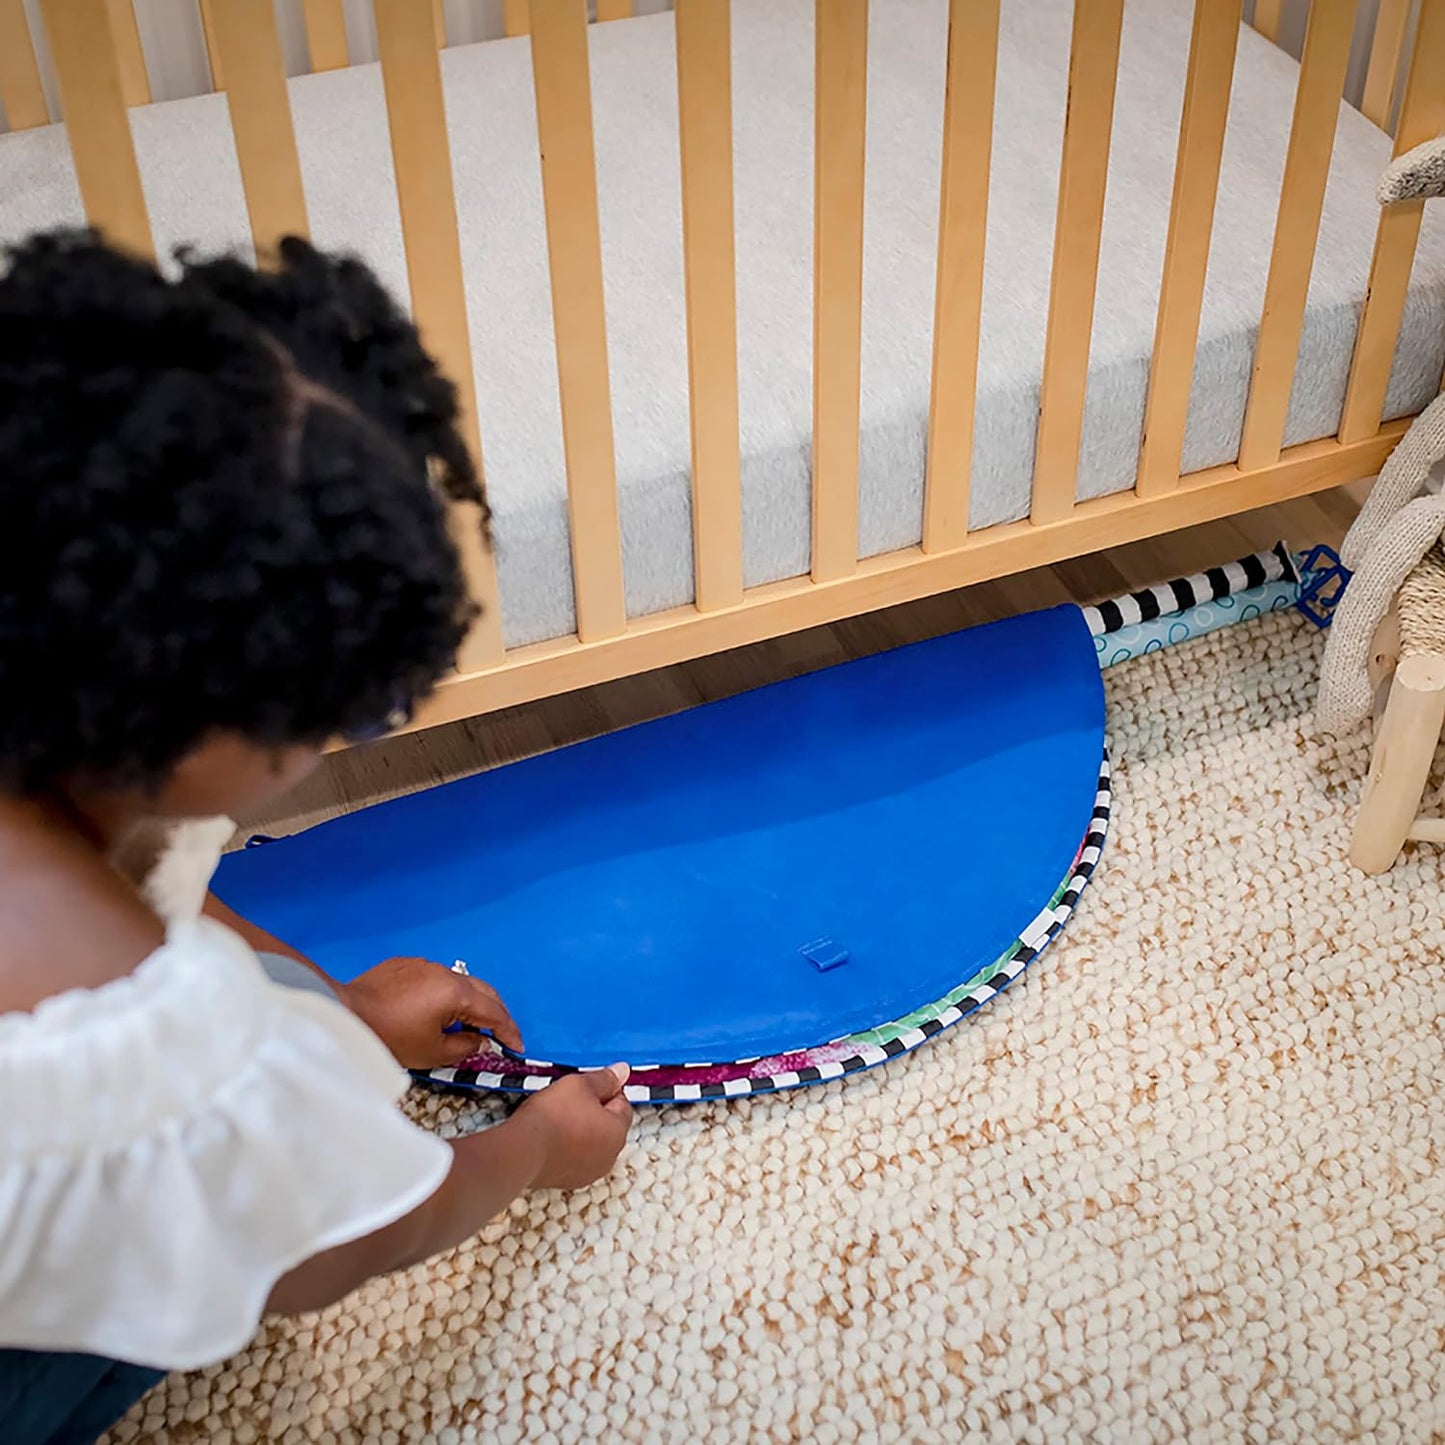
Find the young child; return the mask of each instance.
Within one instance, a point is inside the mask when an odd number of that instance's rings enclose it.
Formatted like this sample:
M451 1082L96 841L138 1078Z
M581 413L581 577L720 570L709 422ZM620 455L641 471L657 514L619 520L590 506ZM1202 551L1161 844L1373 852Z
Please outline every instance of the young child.
M452 1063L476 1044L444 1030L459 1022L521 1045L502 1004L486 986L422 960L389 960L345 989L326 984L300 957L228 912L204 891L229 824L184 825L144 891L128 884L112 860L140 823L224 818L274 799L314 767L327 740L371 738L402 719L448 668L472 614L444 515L445 496L482 501L459 431L454 391L422 349L415 331L364 267L289 240L274 271L186 258L175 281L83 234L52 234L14 249L0 278L0 1427L7 1445L61 1445L95 1438L167 1370L200 1367L240 1350L265 1312L306 1312L466 1239L523 1190L585 1186L609 1171L627 1136L626 1067L566 1079L531 1099L500 1126L449 1144L411 1125L395 1107L410 1067Z

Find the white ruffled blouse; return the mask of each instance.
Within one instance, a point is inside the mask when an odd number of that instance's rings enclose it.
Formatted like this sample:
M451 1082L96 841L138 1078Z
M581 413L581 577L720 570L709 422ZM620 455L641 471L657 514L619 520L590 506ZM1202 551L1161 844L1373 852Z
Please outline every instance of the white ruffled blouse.
M390 1224L429 1197L446 1177L452 1157L445 1143L411 1124L394 1106L408 1080L379 1040L338 1002L270 982L250 947L228 928L199 916L207 884L231 827L224 819L180 829L146 889L167 924L167 941L132 973L99 988L56 994L29 1013L0 1015L0 1346L83 1351L166 1369L192 1369L228 1357L248 1343L276 1280L306 1258Z

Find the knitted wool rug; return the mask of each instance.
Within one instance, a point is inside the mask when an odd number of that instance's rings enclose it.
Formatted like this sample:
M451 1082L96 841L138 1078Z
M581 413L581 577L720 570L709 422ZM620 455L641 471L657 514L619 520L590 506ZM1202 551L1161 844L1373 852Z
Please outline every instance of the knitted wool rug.
M1113 843L1061 942L990 1007L894 1066L797 1093L642 1112L615 1176L578 1196L534 1196L453 1255L364 1290L321 1316L271 1324L236 1361L163 1384L109 1439L119 1442L558 1442L1056 1440L1426 1441L1445 1433L1445 1189L1445 922L1438 852L1412 846L1392 873L1370 880L1346 865L1346 831L1367 761L1366 733L1316 738L1308 722L1322 635L1284 612L1127 662L1106 672L1115 796ZM421 1094L413 1109L447 1135L501 1118L502 1100Z

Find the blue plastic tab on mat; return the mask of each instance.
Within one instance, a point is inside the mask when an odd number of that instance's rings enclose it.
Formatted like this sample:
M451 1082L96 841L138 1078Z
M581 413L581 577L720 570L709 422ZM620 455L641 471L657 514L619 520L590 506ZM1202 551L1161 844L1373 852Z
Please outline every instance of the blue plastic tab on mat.
M830 938L824 937L804 946L800 951L819 971L825 971L840 966L846 962L848 957L847 951L839 946Z
M392 954L464 959L499 990L522 1028L529 1055L561 1063L717 1061L783 1053L871 1027L934 1000L998 956L1032 920L1070 868L1091 816L1103 746L1103 690L1093 640L1079 610L1068 606L997 623L831 668L394 801L224 860L215 889L232 907L307 952L341 980Z

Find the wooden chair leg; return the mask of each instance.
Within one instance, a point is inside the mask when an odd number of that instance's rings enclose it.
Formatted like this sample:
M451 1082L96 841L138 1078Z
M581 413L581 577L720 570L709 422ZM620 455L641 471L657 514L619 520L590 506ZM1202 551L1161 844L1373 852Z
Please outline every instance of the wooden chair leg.
M1401 645L1399 617L1397 605L1393 603L1378 625L1373 636L1367 668L1370 685L1377 690L1390 680L1399 662Z
M1445 718L1445 656L1419 655L1405 658L1399 664L1376 735L1370 768L1356 821L1350 856L1353 863L1367 873L1382 874L1394 864L1416 818Z

